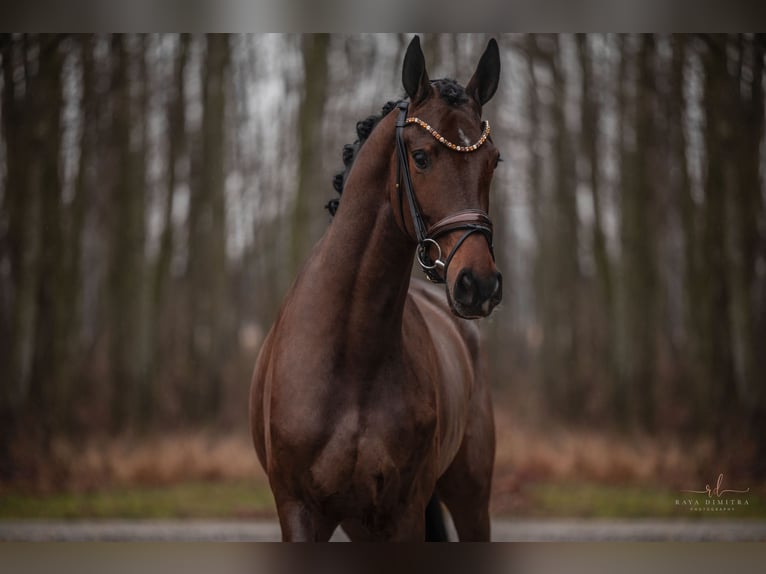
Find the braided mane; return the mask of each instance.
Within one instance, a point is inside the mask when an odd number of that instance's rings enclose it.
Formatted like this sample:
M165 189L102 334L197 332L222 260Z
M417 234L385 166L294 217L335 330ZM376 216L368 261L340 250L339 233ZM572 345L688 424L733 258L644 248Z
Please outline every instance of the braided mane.
M333 187L338 194L342 195L347 176L360 149L378 123L396 107L398 101L394 100L386 103L383 107L380 114L370 116L356 123L357 140L350 144L344 144L342 152L342 158L344 169L333 177ZM430 82L437 90L441 98L451 106L457 107L470 101L464 88L457 81L450 79L438 79ZM329 200L325 207L333 217L336 213L340 202L340 197Z
M356 127L357 139L353 143L344 145L342 152L342 159L344 166L344 170L336 174L333 178L333 187L338 194L342 195L346 179L357 155L360 149L380 120L393 110L397 106L398 101L389 101L383 107L380 114L376 115L371 115L364 119L357 122ZM339 206L340 198L332 198L324 207L334 216Z

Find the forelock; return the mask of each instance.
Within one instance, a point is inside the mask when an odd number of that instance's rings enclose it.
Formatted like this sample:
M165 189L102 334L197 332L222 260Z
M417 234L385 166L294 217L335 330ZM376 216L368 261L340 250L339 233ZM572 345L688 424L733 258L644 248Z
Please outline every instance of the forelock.
M432 81L432 85L436 88L439 95L443 100L451 106L457 107L468 102L469 99L464 87L455 80L451 79L440 79Z

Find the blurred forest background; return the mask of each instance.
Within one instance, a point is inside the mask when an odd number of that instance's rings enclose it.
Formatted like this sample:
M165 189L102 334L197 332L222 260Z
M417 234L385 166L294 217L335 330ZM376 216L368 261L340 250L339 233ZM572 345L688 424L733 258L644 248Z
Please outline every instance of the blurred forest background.
M335 195L331 178L342 167L341 146L356 139L355 124L401 94L401 63L410 35L5 35L0 35L0 481L24 475L19 450L47 453L56 438L155 432L212 425L246 434L247 400L251 372L259 345L300 263L331 220L323 205ZM622 35L509 35L499 37L503 67L500 90L484 111L504 160L494 177L491 213L497 230L496 251L506 284L505 302L483 326L491 358L493 387L511 411L543 421L606 433L705 439L740 475L766 477L766 213L764 135L764 34L680 36ZM428 33L422 37L430 75L468 81L489 36Z

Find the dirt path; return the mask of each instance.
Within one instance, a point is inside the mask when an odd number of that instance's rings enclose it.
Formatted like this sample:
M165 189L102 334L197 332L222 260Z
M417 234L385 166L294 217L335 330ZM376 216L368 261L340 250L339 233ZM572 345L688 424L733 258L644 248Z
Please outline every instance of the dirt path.
M655 520L527 520L496 520L493 524L493 540L498 541L766 541L766 521L728 520L693 521ZM273 521L108 521L0 521L0 541L274 541L280 539L279 526ZM333 539L340 540L346 538L339 531Z

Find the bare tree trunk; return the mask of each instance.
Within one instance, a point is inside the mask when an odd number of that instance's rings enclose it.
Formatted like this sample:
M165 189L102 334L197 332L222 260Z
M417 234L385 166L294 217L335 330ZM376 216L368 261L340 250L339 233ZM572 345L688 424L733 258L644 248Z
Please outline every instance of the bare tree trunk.
M753 348L759 350L754 353L753 371L749 389L752 393L753 407L750 412L749 429L752 436L756 437L756 445L753 473L762 479L766 474L766 387L763 383L766 378L766 354L760 351L762 342L766 340L766 278L762 273L760 278L754 278L753 289L753 311L752 340ZM764 67L764 58L766 58L766 34L758 33L754 41L753 82L751 90L751 103L755 106L764 101L763 83L766 79L766 71ZM762 195L758 210L760 225L760 232L754 257L766 262L766 230L763 223L766 218L766 206ZM763 105L759 112L760 133L753 133L753 146L757 157L761 157L766 144L766 123L763 116ZM757 189L763 189L764 174L754 174L758 179Z
M441 42L443 34L437 33L424 34L423 43L423 50L425 58L430 70L437 74L442 64L442 57Z
M763 354L763 338L758 338L758 275L757 271L760 243L766 240L758 227L764 222L763 188L761 175L762 141L764 130L764 57L766 53L766 35L760 34L750 39L741 34L736 37L737 73L730 81L729 95L733 103L731 161L729 169L733 172L730 179L734 192L727 194L732 212L731 241L732 260L731 277L732 328L735 371L737 381L736 394L738 403L728 415L738 421L743 411L747 413L746 431L756 441L755 475L766 476L766 392L764 388L765 375Z
M58 395L61 390L65 328L63 324L67 302L61 300L60 286L64 280L62 212L62 190L60 173L61 144L62 76L63 57L59 49L59 37L42 35L38 40L38 72L27 87L33 106L34 114L30 119L32 154L29 183L32 193L40 196L39 213L40 254L37 264L36 321L33 360L30 382L29 409L40 421L44 447L48 444L52 432L61 417L62 404Z
M7 351L8 362L4 364L4 377L7 383L2 386L3 405L16 415L28 398L34 336L37 282L36 265L38 238L39 198L37 194L38 187L32 188L30 182L32 168L31 133L28 126L31 97L27 88L22 95L18 94L16 75L18 69L26 69L25 62L28 57L29 39L4 34L2 47L3 81L3 133L6 144L6 191L3 199L7 220L6 241L10 266L10 344ZM24 77L24 88L28 87L31 77Z
M302 37L302 51L304 70L304 92L299 113L299 156L298 189L293 208L291 264L294 273L302 263L315 239L310 228L310 211L320 207L311 203L316 196L313 192L317 184L317 178L320 173L322 148L321 144L322 120L327 92L329 34L311 34Z
M189 55L191 40L190 34L180 34L174 59L173 78L166 110L167 128L166 184L164 202L163 221L159 249L153 271L153 290L150 302L152 323L149 333L151 359L149 371L151 384L155 387L154 396L158 396L162 387L168 383L166 376L169 371L165 368L174 363L170 358L176 351L175 338L182 338L175 328L177 322L173 320L174 298L170 297L170 274L176 239L175 234L173 216L174 203L179 176L180 161L186 154L188 158L186 130L186 88L185 77Z
M706 162L704 187L705 201L703 213L702 248L705 255L701 274L703 299L701 314L702 355L708 376L702 395L702 419L708 428L715 433L718 440L722 440L724 413L730 412L730 403L735 392L732 349L732 332L730 308L731 297L726 252L727 241L726 224L728 217L726 206L727 174L727 151L732 142L732 125L725 115L731 102L729 95L726 46L725 38L717 36L711 38L703 55L704 73L703 103L706 129L704 135Z
M229 323L227 302L228 288L226 257L224 174L226 100L230 52L229 39L227 35L211 34L207 36L207 45L202 83L203 87L203 111L201 140L200 183L193 191L189 220L189 259L191 320L193 324L192 343L192 359L198 381L187 400L187 407L192 418L209 418L217 414L221 400L222 369L226 350L230 343L227 327Z
M660 231L656 214L657 196L655 174L656 163L653 156L658 142L654 114L656 91L655 79L656 71L656 57L655 38L650 35L642 35L638 55L638 96L636 114L636 195L632 204L633 212L628 216L631 224L627 237L629 249L633 258L634 272L631 293L635 295L630 302L637 347L637 362L631 376L633 398L638 404L638 419L644 428L653 428L655 421L657 363L658 311L659 286L656 241Z
M138 133L136 150L132 154L131 178L136 203L134 213L136 233L133 237L138 251L135 262L138 271L135 309L136 313L134 360L136 364L134 370L137 388L134 418L144 426L152 420L156 397L155 388L150 377L149 366L151 351L149 347L150 337L149 300L150 292L150 268L144 254L146 239L147 189L147 156L150 144L148 135L149 113L149 76L148 61L150 46L150 38L148 34L140 34L135 59L138 67L136 81L138 85L135 106L137 116L134 129Z
M685 359L689 362L683 373L684 379L683 388L685 400L695 404L697 397L696 386L704 376L700 359L699 336L700 329L699 318L699 310L702 304L700 286L699 210L694 200L687 156L688 146L685 127L687 106L684 91L687 81L686 63L689 43L686 35L679 34L672 37L672 56L670 84L669 118L671 127L670 138L670 146L673 164L678 167L677 176L673 184L677 191L684 246L683 252L684 264L683 272L684 316Z
M579 60L582 74L582 90L581 111L582 125L581 142L584 149L589 170L589 181L594 214L593 233L593 247L597 270L606 307L611 315L612 295L612 282L610 264L607 251L601 213L602 209L599 154L599 108L598 99L594 88L593 69L592 65L593 55L589 49L587 36L583 34L578 34L577 39Z
M153 304L155 311L155 320L159 322L163 311L170 268L173 252L174 233L173 224L173 206L178 177L178 163L185 150L186 138L186 121L185 114L186 100L185 77L190 41L190 34L180 34L178 49L176 56L173 75L172 96L169 101L167 110L168 128L167 183L163 217L163 224L159 251L155 268ZM155 331L160 327L156 324Z
M62 400L66 404L75 399L82 389L81 374L83 368L81 356L82 352L80 340L81 328L80 313L83 302L82 297L83 286L82 247L87 207L91 199L89 192L93 185L93 167L98 114L97 109L98 104L96 96L94 55L95 41L91 34L77 37L79 47L81 74L81 98L80 105L81 129L79 145L80 154L74 188L74 195L68 210L67 255L65 259L66 269L65 282L61 287L66 305L66 317L64 321L67 362L65 376L65 387L62 392ZM68 409L64 422L67 428L71 428L73 417L72 409Z
M110 86L112 103L111 144L113 175L109 212L111 234L109 244L109 325L111 381L111 423L113 431L121 430L127 421L132 395L131 382L128 376L128 354L124 346L129 337L130 305L131 290L129 285L131 278L125 276L123 265L131 258L129 242L125 209L129 206L131 200L127 177L130 167L130 128L131 122L128 86L127 56L124 37L120 34L111 37L110 57L112 69Z
M0 387L0 446L0 473L9 477L14 470L8 449L20 422L22 411L28 403L36 321L37 273L37 262L39 242L39 185L32 188L32 172L39 170L39 161L34 161L38 151L32 145L32 134L30 129L32 102L29 86L32 79L27 73L30 44L34 41L26 37L3 34L0 40L2 55L3 88L2 99L2 126L6 152L6 172L3 211L7 220L3 241L9 263L10 274L8 292L9 305L7 333L9 341L0 369L4 382ZM18 71L22 71L26 74L17 81Z
M10 301L12 288L10 277L6 278L0 277L0 376L5 382L0 391L0 442L0 481L11 478L14 471L14 465L11 459L11 442L15 433L15 410L12 403L12 399L16 385L11 368L12 355L11 318L13 312ZM9 71L12 83L12 66L8 59L12 51L12 35L3 32L0 36L0 69L3 79L3 90L0 96L0 135L3 141L3 150L2 165L6 168L2 182L2 194L0 204L0 266L10 265L10 250L8 232L10 216L9 210L10 180L8 173L8 161L11 154L9 147L7 114L12 113L14 88L13 84L8 85ZM9 103L7 94L12 94Z
M555 410L567 417L574 417L581 411L584 398L578 361L577 324L580 309L579 302L580 276L578 247L579 237L579 225L576 204L575 166L570 132L565 122L566 94L561 59L561 50L558 37L552 37L552 47L545 51L545 62L549 69L552 77L553 98L551 104L551 115L555 135L552 148L552 161L555 175L551 200L545 206L545 226L543 232L545 252L542 262L548 268L545 272L547 285L543 289L543 347L544 367L543 376L550 393L548 397Z
M617 42L619 57L616 88L619 172L619 189L620 215L623 216L625 199L634 169L634 159L632 150L628 148L629 134L633 128L631 103L628 90L628 78L632 65L632 57L628 54L629 44L627 35L619 35ZM616 300L615 313L616 329L614 342L616 358L616 370L611 391L614 420L621 427L625 427L628 422L629 391L625 375L625 364L630 351L630 339L626 322L627 309L624 266L624 253L620 253L620 259L616 268L615 294ZM621 225L619 238L622 239L623 229Z
M641 35L636 60L637 67L634 127L635 147L630 151L624 138L621 166L621 233L622 251L621 294L620 375L627 394L626 399L635 405L636 420L643 428L651 428L654 422L656 362L657 290L658 286L654 240L656 225L653 215L655 200L651 151L656 139L653 111L655 39L646 35ZM623 133L628 120L623 117ZM623 101L623 116L627 110Z
M536 247L533 260L531 281L534 300L535 318L535 327L528 338L534 358L535 377L541 380L547 393L550 389L551 380L546 379L546 365L549 359L544 344L547 334L545 330L547 323L546 316L549 266L546 260L549 253L548 233L546 231L547 197L543 179L543 164L541 150L542 114L536 68L536 62L541 58L536 34L528 34L525 39L524 48L526 59L528 82L526 113L528 119L530 159L528 163L528 182L532 213L532 229L534 234Z
M597 300L590 303L595 316L591 318L594 342L589 352L602 357L600 363L607 380L616 378L615 360L613 342L615 333L613 283L611 264L607 249L602 216L602 209L599 143L600 139L598 87L594 85L593 54L590 48L587 35L576 34L580 68L582 76L581 109L581 137L580 142L588 172L587 180L589 184L593 212L592 237L593 254L595 262L597 279Z
M110 256L110 351L113 390L111 404L112 426L115 431L125 428L135 413L141 380L146 375L142 344L144 311L145 265L144 257L145 241L145 188L143 164L138 158L131 143L131 133L135 122L146 121L139 113L135 113L129 86L131 54L122 35L112 37L112 121L113 153L117 156L110 208L111 223Z
M542 159L539 151L539 134L541 122L541 115L538 91L538 84L535 72L535 62L539 55L535 34L527 34L525 46L527 70L529 86L527 99L527 114L529 123L530 157L528 176L532 203L532 214L533 226L538 245L542 242L543 225L542 216L543 205L542 188ZM536 288L541 287L536 281Z

